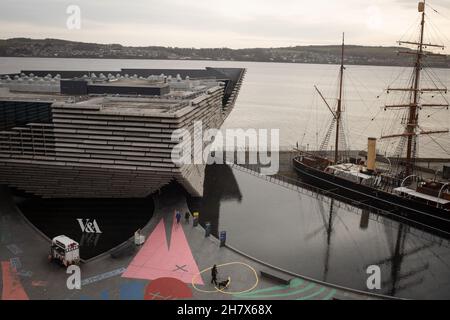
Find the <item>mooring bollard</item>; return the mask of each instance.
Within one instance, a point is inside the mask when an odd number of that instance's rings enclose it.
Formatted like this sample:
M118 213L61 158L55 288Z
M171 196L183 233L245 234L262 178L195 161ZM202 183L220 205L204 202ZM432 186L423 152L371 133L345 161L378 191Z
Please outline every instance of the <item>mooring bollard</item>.
M220 240L220 247L221 247L225 246L226 242L226 231L221 231L220 234L219 238Z
M198 212L194 212L193 215L193 227L194 227L198 226L199 220L199 214Z
M211 223L207 222L205 224L205 238L210 236L211 230Z

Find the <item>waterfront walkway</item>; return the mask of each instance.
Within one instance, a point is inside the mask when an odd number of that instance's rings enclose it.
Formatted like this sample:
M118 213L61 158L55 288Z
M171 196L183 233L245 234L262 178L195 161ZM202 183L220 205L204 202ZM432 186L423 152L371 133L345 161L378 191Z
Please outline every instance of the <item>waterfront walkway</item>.
M184 220L184 214L188 209L184 196L176 191L169 191L155 197L155 211L152 219L141 232L146 236L147 240L143 246L136 248L131 240L124 244L82 264L82 290L68 290L66 283L68 276L64 268L47 261L49 249L49 241L25 219L12 202L12 198L6 188L1 188L0 193L0 258L1 264L0 299L203 299L295 299L302 300L317 299L321 300L342 299L374 299L368 295L355 293L292 276L255 261L227 247L220 247L218 240L212 237L205 238L205 231L201 226L193 227L192 216L188 225ZM210 283L210 269L215 263L218 267L219 281L230 279L229 286L225 289L219 289ZM179 226L174 220L174 210L180 210L183 216ZM267 275L262 277L261 271Z

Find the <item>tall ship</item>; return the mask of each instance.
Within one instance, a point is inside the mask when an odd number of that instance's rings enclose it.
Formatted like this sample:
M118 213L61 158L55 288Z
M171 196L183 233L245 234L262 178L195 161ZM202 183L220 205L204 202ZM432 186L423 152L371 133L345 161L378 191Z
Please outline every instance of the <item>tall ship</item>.
M202 196L205 164L173 161L174 148L180 144L180 140L174 139L176 130L182 129L194 133L194 123L201 123L203 129L219 129L234 107L246 70L238 68L206 68L202 69L124 69L113 71L79 71L25 70L16 74L5 74L0 76L0 183L24 193L45 198L145 198L173 181L179 182L190 195ZM202 137L194 136L192 143L201 143L203 151L212 142L204 141Z
M431 136L435 134L448 134L448 129L424 129L420 122L419 112L424 109L435 108L448 110L447 88L438 86L430 88L423 86L422 76L425 71L425 59L431 56L440 55L431 53L428 48L444 48L442 46L425 42L424 37L426 26L425 2L419 2L418 9L420 16L420 29L418 41L400 41L400 45L413 45L415 49L398 52L414 57L409 85L405 87L388 87L387 94L401 93L402 102L383 106L385 111L398 110L400 115L394 125L397 132L381 135L380 140L397 141L397 154L403 154L394 160L377 154L377 138L368 138L368 147L366 158L349 157L345 150L346 144L343 135L343 83L345 68L344 64L345 48L343 39L341 62L339 74L339 94L336 107L331 105L316 86L316 90L332 115L331 125L324 138L320 149L314 152L298 149L293 161L293 166L303 181L352 200L353 203L359 203L377 208L391 216L450 237L450 189L448 167L444 167L442 176L432 175L426 179L416 172L416 165L419 136ZM431 102L423 97L428 94L440 97L440 102ZM334 152L322 150L331 139L334 143ZM379 166L380 160L387 161L389 166ZM441 82L433 81L435 85Z

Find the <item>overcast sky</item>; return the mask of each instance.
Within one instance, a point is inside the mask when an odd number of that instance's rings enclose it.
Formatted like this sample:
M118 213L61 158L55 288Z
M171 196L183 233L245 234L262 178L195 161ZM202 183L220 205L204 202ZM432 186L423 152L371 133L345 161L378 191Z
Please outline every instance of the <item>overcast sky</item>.
M339 42L341 32L346 31L347 43L367 45L395 45L395 41L402 37L418 21L417 0L218 0L70 0L0 0L0 38L22 37L41 38L57 38L87 42L110 43L139 46L154 45L186 47L229 47L233 48L256 47L271 47L316 44L335 44ZM441 42L449 46L450 30L450 0L432 0L428 2L441 13L437 14L427 8L429 16L444 36L440 37ZM77 30L68 30L66 23L69 16L66 12L68 5L78 5L81 11L81 28Z

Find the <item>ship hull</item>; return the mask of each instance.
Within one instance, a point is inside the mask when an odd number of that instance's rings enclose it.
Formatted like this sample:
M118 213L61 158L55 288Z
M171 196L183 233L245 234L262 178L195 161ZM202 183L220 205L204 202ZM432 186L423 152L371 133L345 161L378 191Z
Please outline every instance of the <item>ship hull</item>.
M294 157L293 164L294 168L304 182L322 189L332 191L332 193L346 198L352 200L354 204L368 205L382 210L381 212L397 220L411 224L418 228L437 233L442 236L450 237L450 212L444 209L434 207L421 202L403 198L394 194L359 184L350 181L319 170L304 164L298 159Z

